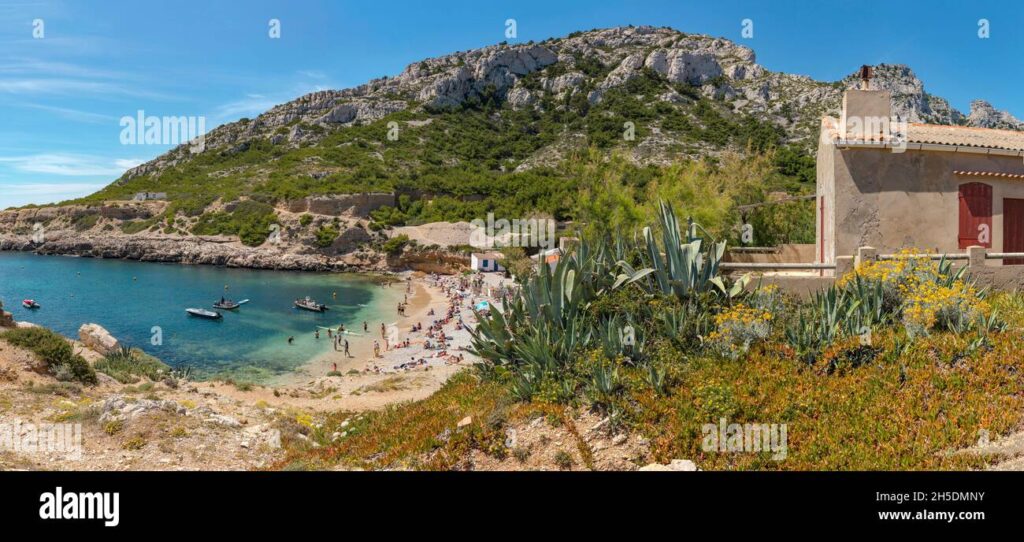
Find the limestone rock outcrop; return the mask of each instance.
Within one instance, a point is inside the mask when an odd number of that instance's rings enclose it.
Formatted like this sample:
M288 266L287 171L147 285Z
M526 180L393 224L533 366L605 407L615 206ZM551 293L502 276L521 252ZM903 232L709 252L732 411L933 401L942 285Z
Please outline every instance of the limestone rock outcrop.
M94 323L86 323L81 326L78 331L78 336L83 345L97 353L106 356L114 353L119 349L120 345L119 341L109 333L106 329L99 325Z

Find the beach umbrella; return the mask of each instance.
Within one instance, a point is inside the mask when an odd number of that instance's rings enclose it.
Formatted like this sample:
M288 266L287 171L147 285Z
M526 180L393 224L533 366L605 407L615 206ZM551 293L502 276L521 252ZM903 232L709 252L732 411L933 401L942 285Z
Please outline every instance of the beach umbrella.
M488 301L482 301L477 304L476 303L475 309L478 311L485 311L489 310L490 306Z

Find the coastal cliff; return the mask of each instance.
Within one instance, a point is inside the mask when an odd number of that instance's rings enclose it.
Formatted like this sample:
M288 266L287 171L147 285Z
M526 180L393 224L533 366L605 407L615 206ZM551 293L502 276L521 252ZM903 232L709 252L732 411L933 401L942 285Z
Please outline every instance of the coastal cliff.
M393 199L392 195L352 195L352 196L308 198L286 203L274 210L274 220L264 241L256 246L248 246L236 235L196 235L188 232L190 224L198 219L167 212L168 202L116 202L99 205L73 205L0 211L0 251L28 251L43 254L250 268L311 271L375 271L389 269L389 261L376 247L387 238L386 234L368 231L366 217L369 211Z

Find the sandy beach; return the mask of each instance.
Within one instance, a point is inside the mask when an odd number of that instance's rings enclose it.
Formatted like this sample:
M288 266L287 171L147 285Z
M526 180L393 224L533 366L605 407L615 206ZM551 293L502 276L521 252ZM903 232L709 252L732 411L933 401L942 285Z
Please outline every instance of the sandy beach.
M399 314L396 305L388 321L367 322L368 332L364 333L361 325L343 336L349 340L349 356L341 349L327 351L290 373L279 376L263 386L247 391L237 390L229 384L215 382L201 383L201 387L215 388L218 393L246 400L262 400L271 405L292 406L317 410L362 410L379 408L402 401L422 399L436 391L450 376L477 361L476 357L466 351L470 344L470 335L464 326L475 327L476 317L471 308L483 302L497 305L501 287L512 283L498 274L458 276L437 276L420 273L402 273L399 280L387 287L405 290L398 300L407 299L404 315ZM321 329L320 340L330 347L334 339ZM398 348L389 343L396 335L392 327L397 328ZM380 345L379 357L374 356L374 342ZM445 338L443 349L439 344L442 332ZM382 323L385 329L384 339L381 332Z

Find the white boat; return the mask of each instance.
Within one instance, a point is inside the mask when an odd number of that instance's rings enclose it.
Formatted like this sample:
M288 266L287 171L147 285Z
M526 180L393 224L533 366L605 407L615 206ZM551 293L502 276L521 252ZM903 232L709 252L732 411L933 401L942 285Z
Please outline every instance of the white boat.
M202 318L217 320L221 319L222 317L221 313L197 308L189 308L185 310L190 315Z
M329 309L327 306L319 303L307 296L303 299L298 299L294 301L294 306L297 308L314 312L323 312Z

